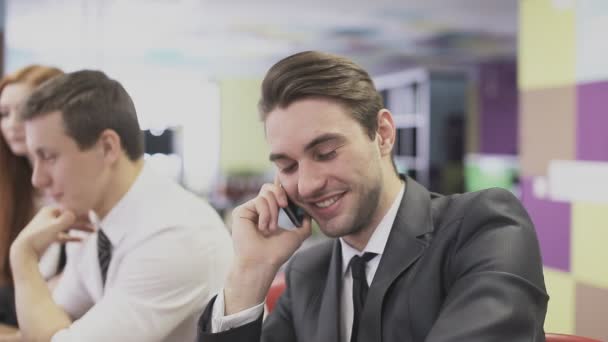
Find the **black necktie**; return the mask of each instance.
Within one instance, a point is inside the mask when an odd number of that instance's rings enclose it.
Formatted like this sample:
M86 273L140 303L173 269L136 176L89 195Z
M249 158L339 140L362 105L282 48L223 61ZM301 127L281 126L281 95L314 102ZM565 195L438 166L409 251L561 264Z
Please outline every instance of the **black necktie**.
M101 272L102 284L105 286L106 279L108 267L110 263L112 255L112 245L110 241L103 231L103 230L99 229L98 232L97 244L98 252L98 259L100 267Z
M351 334L351 342L355 342L357 340L359 320L365 301L369 287L368 286L365 271L365 267L367 262L374 258L378 254L366 252L361 256L356 255L351 259L350 264L353 281L353 322Z

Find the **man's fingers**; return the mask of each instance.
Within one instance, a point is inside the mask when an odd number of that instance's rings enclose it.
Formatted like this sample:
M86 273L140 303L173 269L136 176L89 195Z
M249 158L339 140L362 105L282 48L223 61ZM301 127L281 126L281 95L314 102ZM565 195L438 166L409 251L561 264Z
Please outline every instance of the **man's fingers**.
M276 201L279 207L286 207L287 205L287 196L285 191L280 183L278 183L278 178L275 178L275 183L273 184L265 184L260 192L260 194L264 193L265 192L270 192L273 194Z
M91 233L96 231L94 230L96 230L93 224L85 222L78 222L74 223L67 228L70 230L77 230Z
M275 192L279 206L283 208L288 206L288 199L287 194L285 190L281 185L280 187L278 187L276 192Z
M301 241L303 241L309 237L312 233L312 220L310 216L306 215L304 218L303 222L301 227L291 230L301 238Z
M53 205L51 206L45 207L40 211L45 211L47 212L54 217L58 217L61 215L62 211L62 210L59 206Z
M82 241L82 237L80 237L74 236L64 232L61 232L57 234L57 241L62 243L71 242L78 242Z
M268 202L262 197L257 197L255 201L255 209L258 214L258 230L262 232L268 232L270 220L271 219L270 215L270 211Z
M278 219L279 207L276 199L274 193L270 192L267 192L262 196L267 203L268 204L269 216L269 221L268 228L272 231L276 231L278 224L277 226Z
M72 212L67 210L62 210L55 218L55 224L57 225L60 230L66 229L71 225L75 223L76 217Z
M258 216L253 201L250 201L238 207L234 210L233 217L234 218L245 219L253 222L257 225Z

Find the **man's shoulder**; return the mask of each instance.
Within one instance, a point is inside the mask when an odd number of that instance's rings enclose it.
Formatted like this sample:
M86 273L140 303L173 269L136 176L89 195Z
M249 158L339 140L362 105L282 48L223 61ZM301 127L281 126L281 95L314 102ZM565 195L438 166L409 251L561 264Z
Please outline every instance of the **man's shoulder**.
M479 191L438 197L432 200L431 206L435 237L455 245L457 249L468 245L470 241L484 236L500 240L506 243L521 243L526 240L532 242L536 241L534 226L527 212L517 197L508 190L500 188L491 188Z
M153 244L160 243L168 248L172 246L176 250L181 246L202 250L214 251L218 249L231 247L229 235L225 225L218 213L208 202L168 179L153 184L131 212L131 217L127 220L135 225L129 229L124 241L131 246L147 246Z
M149 187L140 202L142 215L146 218L145 220L148 224L156 226L160 229L164 227L197 226L224 227L221 219L213 207L203 198L195 194L169 178L154 174L155 182L149 183Z
M434 218L446 224L446 219L449 221L463 219L467 217L501 212L498 208L515 210L519 212L525 211L520 202L510 191L502 188L490 188L482 190L443 196L444 195L432 194L431 204L431 208Z

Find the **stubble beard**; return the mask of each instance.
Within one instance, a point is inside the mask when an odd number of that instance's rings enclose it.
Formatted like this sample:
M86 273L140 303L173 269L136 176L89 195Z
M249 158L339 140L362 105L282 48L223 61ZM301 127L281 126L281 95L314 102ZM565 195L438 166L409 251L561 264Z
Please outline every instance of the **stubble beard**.
M321 229L327 236L335 238L358 234L366 229L372 229L369 226L374 217L378 207L381 190L380 182L379 182L366 191L362 191L358 199L358 202L347 215L348 217L342 227L334 227L334 229L327 229L331 227L321 227Z

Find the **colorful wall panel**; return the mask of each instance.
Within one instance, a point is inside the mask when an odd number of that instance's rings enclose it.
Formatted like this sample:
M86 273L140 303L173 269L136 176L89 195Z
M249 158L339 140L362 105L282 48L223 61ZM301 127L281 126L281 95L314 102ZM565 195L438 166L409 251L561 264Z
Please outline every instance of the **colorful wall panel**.
M545 331L584 335L608 342L608 87L608 39L608 2L604 0L520 0L520 49L519 53L520 129L519 141L522 178L522 199L536 226L545 267L545 278L550 297L548 313L545 326Z
M608 204L603 204L605 205L576 202L572 207L572 271L577 280L583 281L587 284L608 289L608 249L606 245L608 242L608 225L606 225L608 209ZM606 317L608 323L608 314Z
M221 94L221 156L220 167L223 172L231 173L236 172L265 172L272 166L268 160L268 148L265 141L263 125L259 118L257 110L261 80L233 79L227 79L220 82Z
M540 198L534 194L532 180L533 179L525 177L521 181L522 200L525 204L536 227L544 265L566 272L570 272L570 262L571 258L570 247L570 235L571 209L569 203L559 202L553 201L549 199Z
M550 295L550 304L548 308L547 318L545 322L545 332L573 333L575 325L575 299L576 285L574 280L570 273L547 268L544 273L547 290Z
M578 107L577 126L576 124L577 136L576 155L579 160L608 160L608 79L607 81L582 84L577 87ZM608 66L608 55L604 63ZM605 45L608 46L608 37L607 35ZM608 29L604 32L608 33Z
M479 153L488 154L497 154L516 155L518 151L517 143L518 121L518 100L516 63L512 61L482 63L479 67L479 124L480 138Z
M576 4L576 76L577 82L591 82L608 80L608 44L605 33L608 32L608 1L604 0L578 0ZM599 33L604 31L604 35Z
M539 176L545 174L550 160L556 159L567 160L574 159L576 148L575 130L576 92L574 86L564 86L549 88L528 90L521 93L520 124L519 136L520 140L520 160L522 167L523 176Z
M573 7L566 4L574 1L534 0L520 0L519 70L518 75L520 89L540 88L570 85L574 82L575 76L575 11Z
M587 336L593 336L604 341L608 341L608 334L606 334L606 319L608 316L608 291L604 288L596 287L588 285L583 282L578 282L575 291L575 310L576 314L575 321L575 325L577 333Z

